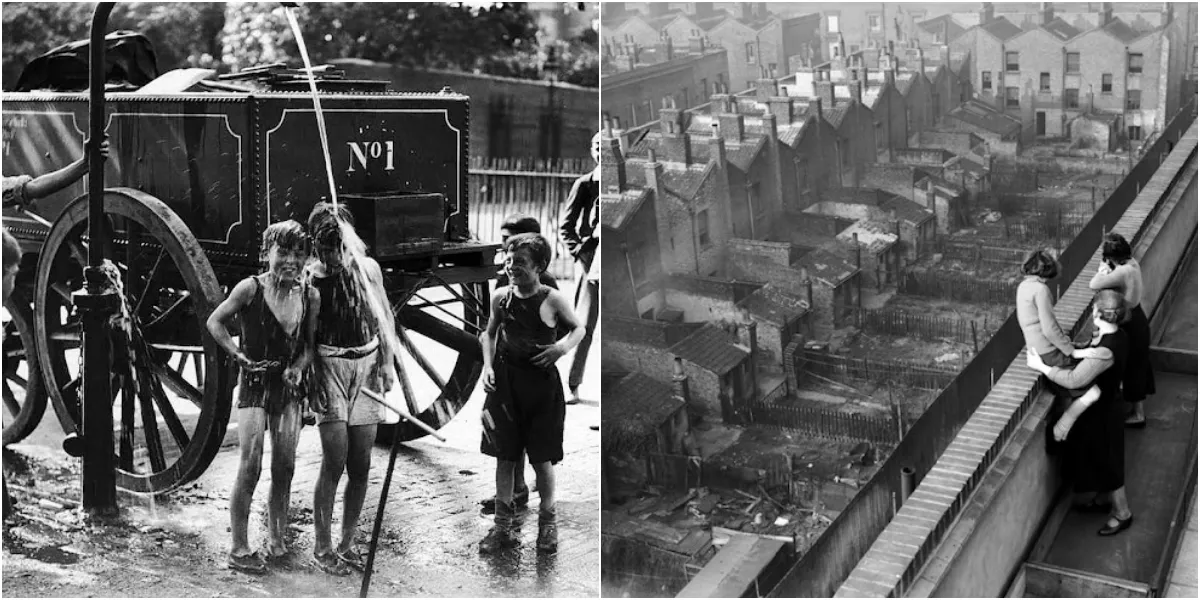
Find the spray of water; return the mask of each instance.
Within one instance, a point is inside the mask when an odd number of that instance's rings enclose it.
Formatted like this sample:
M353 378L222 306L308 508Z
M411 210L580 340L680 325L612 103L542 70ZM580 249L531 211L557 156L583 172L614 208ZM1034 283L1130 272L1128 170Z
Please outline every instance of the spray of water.
M348 271L358 292L357 296L365 302L378 327L381 342L394 358L393 363L396 369L400 368L400 351L402 347L396 332L394 317L386 295L377 292L386 288L374 273L368 273L364 266L367 257L366 245L348 222L338 218L343 255L342 266ZM337 198L325 124L311 63L298 21L292 7L285 7L285 12L305 65L325 160L326 172L332 203L337 206Z
M302 33L293 7L284 7L285 13L298 46L305 67L311 93L325 161L326 171L331 201L336 205L338 201L334 180L324 117L316 85L314 72Z

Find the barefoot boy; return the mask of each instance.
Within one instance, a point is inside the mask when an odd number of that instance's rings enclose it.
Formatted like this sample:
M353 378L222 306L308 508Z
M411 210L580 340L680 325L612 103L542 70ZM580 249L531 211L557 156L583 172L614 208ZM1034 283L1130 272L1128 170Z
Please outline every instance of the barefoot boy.
M214 310L207 322L208 329L221 347L234 357L242 368L238 402L239 469L231 500L231 526L233 541L228 563L231 569L257 574L266 573L266 561L261 552L252 552L249 547L247 529L252 497L260 475L265 427L270 429L272 450L272 479L268 505L269 533L268 554L272 559L286 555L285 533L287 529L290 488L305 396L300 387L303 374L311 363L319 297L300 277L309 253L307 237L299 223L290 220L270 225L263 233L263 255L269 266L267 272L239 282L225 301ZM227 327L235 316L240 317L240 344L235 345Z
M351 215L345 206L322 203L315 205L308 222L317 261L310 266L311 283L319 292L320 316L316 332L317 354L312 396L318 418L323 458L314 493L314 557L319 567L333 575L347 575L350 567L361 571L365 564L354 545L358 521L366 495L372 448L379 423L384 421L383 407L366 397L361 390L365 387L384 395L393 386L392 349L380 333L395 329L392 313L386 309L377 318L368 306L372 298L390 310L379 264L361 252L361 242L353 231ZM338 484L343 472L347 474L339 544L332 546L332 513ZM360 247L360 252L349 252L350 247Z
M511 237L506 244L505 270L511 285L496 290L491 297L491 318L482 340L484 364L483 383L488 394L482 414L484 428L481 451L497 459L495 525L479 546L482 553L492 553L518 544L513 525L514 509L513 502L515 466L525 453L536 472L540 500L537 548L539 552L552 553L557 551L553 465L562 459L565 401L561 379L554 363L580 342L586 331L573 312L567 299L557 291L539 282L539 276L549 265L551 254L547 241L540 234L522 234ZM571 333L560 341L555 341L559 322L571 328Z

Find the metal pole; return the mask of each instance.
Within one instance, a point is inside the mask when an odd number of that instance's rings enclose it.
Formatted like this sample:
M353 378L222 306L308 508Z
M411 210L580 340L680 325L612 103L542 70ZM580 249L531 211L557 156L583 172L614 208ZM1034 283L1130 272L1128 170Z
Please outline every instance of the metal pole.
M89 46L90 69L89 139L86 145L89 169L88 266L85 271L86 288L72 294L82 313L83 327L83 435L84 441L82 496L84 510L92 517L113 517L119 513L116 496L110 373L111 349L108 323L120 300L101 268L107 243L104 222L104 162L100 152L100 143L105 137L105 32L109 16L115 3L99 3L93 17Z
M915 489L916 483L915 470L911 467L906 466L901 469L901 488L900 503L903 504Z

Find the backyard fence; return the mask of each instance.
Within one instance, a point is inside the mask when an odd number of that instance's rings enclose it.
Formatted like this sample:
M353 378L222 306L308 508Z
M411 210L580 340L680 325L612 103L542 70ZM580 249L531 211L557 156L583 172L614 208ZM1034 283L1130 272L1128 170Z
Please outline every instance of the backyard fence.
M1061 249L1071 242L1083 229L1091 218L1090 214L1067 214L1058 210L1048 210L1028 214L1020 218L1003 218L1006 239L1027 243L1036 243L1041 242L1050 243L1056 248Z
M469 175L470 200L469 224L473 237L486 242L500 242L500 224L512 214L524 214L538 218L542 232L553 245L554 256L548 272L562 280L575 277L573 260L559 236L559 227L567 208L566 203L574 181L581 175L590 171L595 165L588 159L573 159L556 161L475 156L470 160Z
M1022 265L1030 249L985 245L980 242L974 242L953 239L946 236L938 236L933 241L931 247L935 253L943 254L943 258L966 261L972 261L994 265Z
M1014 302L1018 281L992 281L980 280L972 276L930 271L917 272L911 271L904 274L900 280L899 293L916 296L933 297L971 303L1010 305Z
M943 341L947 340L972 346L976 349L986 343L992 333L988 326L998 327L999 323L989 324L985 321L981 323L967 319L956 319L923 314L912 313L895 309L865 309L851 308L860 330L868 334L913 337L928 341Z
M842 411L812 407L787 405L764 400L751 403L750 410L752 422L759 425L770 425L792 430L808 436L844 441L867 441L876 443L893 444L899 440L899 429L893 418L849 413Z
M957 372L957 362L955 367L932 367L927 365L896 360L880 360L840 356L806 348L803 354L803 367L807 372L838 381L843 382L849 379L871 382L877 385L901 385L911 387L931 389L941 389L947 386L954 378Z

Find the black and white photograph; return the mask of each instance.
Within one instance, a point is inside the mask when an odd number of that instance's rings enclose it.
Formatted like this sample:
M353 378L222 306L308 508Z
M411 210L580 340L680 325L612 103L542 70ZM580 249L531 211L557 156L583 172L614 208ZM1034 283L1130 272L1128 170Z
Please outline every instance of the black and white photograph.
M600 593L600 347L598 336L599 4L459 2L381 3L302 2L3 3L3 21L3 502L3 597L597 597Z
M607 597L1196 597L1197 221L1196 157L1197 11L1195 3L603 2L600 14L602 306L602 596Z

